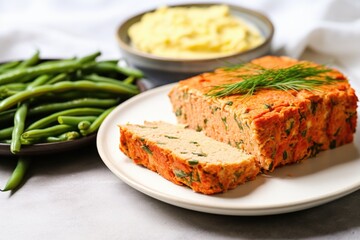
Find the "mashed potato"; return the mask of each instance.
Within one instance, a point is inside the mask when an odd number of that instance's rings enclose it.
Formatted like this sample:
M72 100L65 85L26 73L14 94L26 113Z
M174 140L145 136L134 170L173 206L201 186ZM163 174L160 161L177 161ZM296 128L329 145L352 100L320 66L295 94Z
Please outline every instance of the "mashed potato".
M208 7L162 7L153 12L145 14L140 21L131 26L128 33L134 47L141 51L162 57L190 59L201 59L217 57L238 53L255 47L263 43L264 39L258 30L248 24L240 19L231 15L228 5L215 5Z

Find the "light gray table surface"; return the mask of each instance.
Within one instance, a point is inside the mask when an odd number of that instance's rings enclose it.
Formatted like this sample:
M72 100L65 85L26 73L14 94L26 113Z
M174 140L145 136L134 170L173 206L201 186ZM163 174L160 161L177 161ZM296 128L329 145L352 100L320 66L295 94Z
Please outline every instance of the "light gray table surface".
M14 193L0 193L0 240L41 239L158 239L226 239L360 239L360 190L332 202L306 210L278 215L260 216L231 216L217 215L193 211L173 206L150 197L130 187L113 174L105 165L99 156L95 143L76 151L60 154L54 153L33 161L24 185ZM114 36L116 25L127 17L159 5L188 2L191 0L168 0L151 1L139 0L127 1L103 0L83 1L79 0L69 1L58 0L30 1L24 0L4 1L0 0L0 61L32 55L35 48L41 48L44 57L64 57L87 54L95 49L101 49L105 58L120 57ZM313 23L308 21L328 16L331 22L339 20L336 26L355 18L357 11L350 11L342 16L331 17L345 9L354 4L357 0L331 1L299 1L294 5L285 0L229 1L224 2L246 6L263 11L271 17L277 27L273 48L287 51L294 49L294 44L289 39L294 40L303 25L306 30ZM0 155L0 186L4 185L14 167L14 161ZM298 30L294 29L290 23L294 23ZM306 18L299 20L306 12ZM354 173L359 173L359 169L354 169ZM322 9L328 10L323 15ZM340 178L347 176L333 176Z
M262 216L226 216L204 213L183 209L154 199L135 190L127 185L110 172L101 160L93 144L83 150L54 156L44 157L33 164L30 170L28 178L24 186L13 194L1 193L0 198L0 239L304 239L360 239L360 190L347 196L324 205L306 210L278 215ZM13 167L10 160L3 159L0 163L0 180L5 180L6 171Z

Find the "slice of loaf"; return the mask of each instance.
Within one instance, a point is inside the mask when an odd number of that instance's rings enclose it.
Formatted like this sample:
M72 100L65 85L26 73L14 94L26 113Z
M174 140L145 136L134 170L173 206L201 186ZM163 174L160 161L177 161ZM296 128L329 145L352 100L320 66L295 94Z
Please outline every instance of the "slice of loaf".
M234 83L243 81L240 76L256 74L259 68L270 69L284 69L299 63L306 64L320 68L324 67L311 62L302 62L286 57L267 56L254 60L240 68L226 69L218 69L211 73L205 73L180 82L170 91L169 95L174 111L179 123L188 125L190 128L198 130L215 139L230 144L256 156L260 166L265 171L272 171L275 167L297 162L316 155L320 151L334 148L353 141L353 135L356 129L357 117L357 98L346 77L334 68L322 76L323 79L330 77L337 80L331 84L322 85L312 91L306 90L294 90L260 89L253 94L245 97L239 94L222 97L210 97L206 95L212 87L227 83Z
M144 125L127 124L120 126L120 148L122 152L130 158L137 164L142 165L151 170L158 173L169 181L179 185L185 185L197 192L208 194L213 194L223 192L234 188L238 185L255 178L259 172L259 168L256 163L254 156L249 155L238 149L234 148L229 145L207 137L202 133L187 129L183 126L175 125L163 122L145 122Z

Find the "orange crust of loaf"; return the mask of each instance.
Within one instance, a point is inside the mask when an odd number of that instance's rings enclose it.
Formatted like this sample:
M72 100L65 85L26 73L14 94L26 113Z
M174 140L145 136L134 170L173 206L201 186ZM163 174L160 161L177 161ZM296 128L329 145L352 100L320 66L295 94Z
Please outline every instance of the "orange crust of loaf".
M201 163L194 165L189 164L189 161L180 157L175 155L171 150L163 148L155 143L134 134L125 127L120 126L120 150L137 164L145 167L157 173L166 179L178 185L185 185L191 188L193 191L209 195L224 192L248 181L255 179L259 172L259 169L254 160L251 165L247 162L238 161L235 163Z
M316 155L320 151L338 147L344 144L352 142L357 122L357 98L346 77L341 73L334 69L327 74L339 80L335 84L321 86L319 91L287 91L264 89L244 99L237 95L220 98L212 98L204 96L213 86L240 80L235 77L243 72L235 71L227 71L223 69L219 69L211 73L205 73L180 82L170 91L169 96L175 113L179 123L186 124L192 129L201 130L210 137L230 144L256 156L260 166L265 171L273 171L275 167L297 162ZM285 57L278 57L268 56L251 61L265 68L279 68L292 66L300 61Z

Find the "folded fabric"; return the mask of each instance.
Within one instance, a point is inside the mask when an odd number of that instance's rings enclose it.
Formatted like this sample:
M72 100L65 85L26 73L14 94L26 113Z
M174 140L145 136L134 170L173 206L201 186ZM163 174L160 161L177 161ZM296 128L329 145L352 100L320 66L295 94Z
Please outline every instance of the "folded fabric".
M304 13L303 18L298 20L295 25L295 29L290 30L291 34L287 38L284 43L282 53L292 57L299 58L309 49L318 54L326 56L325 64L330 62L337 61L345 70L353 78L360 79L360 68L357 66L360 61L360 49L358 46L360 42L360 2L355 0L334 0L330 1L318 1L321 3L315 3L316 7L307 11L300 11ZM287 29L291 28L288 25ZM305 19L303 23L301 21Z
M101 50L104 58L111 58L120 57L115 36L117 25L126 18L142 11L154 8L163 5L173 5L180 1L161 0L154 2L141 0L135 1L119 1L113 0L84 2L80 0L68 1L53 0L37 2L30 4L26 1L0 1L0 61L19 58L25 58L31 55L36 49L40 49L43 57L51 58L58 57L71 57L75 55L84 55L92 51ZM360 68L356 66L360 59L360 49L358 45L360 41L360 1L354 0L306 0L294 2L283 0L267 0L249 1L242 0L238 1L226 1L231 4L247 7L260 11L270 17L276 28L273 44L273 54L287 55L291 57L301 58L309 49L317 54L326 56L326 63L335 61L340 64L355 78L360 79ZM192 2L187 0L180 3Z

